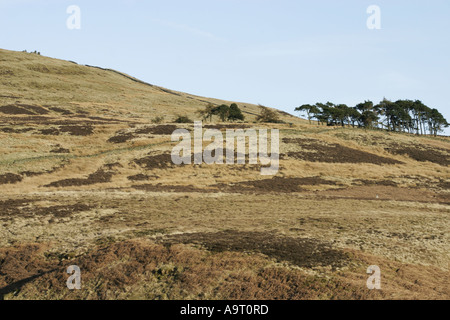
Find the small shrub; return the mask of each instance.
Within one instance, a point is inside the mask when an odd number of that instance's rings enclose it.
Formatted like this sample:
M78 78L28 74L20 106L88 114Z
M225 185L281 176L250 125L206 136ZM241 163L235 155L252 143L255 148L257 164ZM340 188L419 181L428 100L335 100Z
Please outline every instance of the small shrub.
M193 123L193 121L189 118L186 116L178 116L175 120L174 122L177 123L181 124L186 123Z
M284 123L284 121L280 120L279 117L278 113L264 106L260 105L259 107L261 108L261 112L257 119L257 121L265 123Z
M164 117L162 116L158 116L154 118L150 121L154 124L160 124L164 121Z
M239 120L244 121L245 118L237 104L233 103L230 107L229 111L228 120L234 121Z

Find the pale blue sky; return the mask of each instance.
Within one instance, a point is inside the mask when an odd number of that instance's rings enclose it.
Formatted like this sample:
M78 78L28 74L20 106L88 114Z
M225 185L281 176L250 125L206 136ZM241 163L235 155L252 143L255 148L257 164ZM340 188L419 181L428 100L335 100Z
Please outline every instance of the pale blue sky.
M177 1L111 0L107 1L15 0L0 0L0 48L14 50L37 50L47 56L120 70L148 82L177 90L205 96L252 103L260 103L293 113L293 109L301 104L328 101L353 105L366 99L378 102L385 96L390 99L419 99L429 106L438 108L450 121L450 0L391 0L387 1L343 0L291 1L285 0L204 0ZM381 9L382 30L369 30L366 26L368 5L378 5ZM78 5L81 9L81 30L70 30L65 26L68 15L66 10L69 5Z

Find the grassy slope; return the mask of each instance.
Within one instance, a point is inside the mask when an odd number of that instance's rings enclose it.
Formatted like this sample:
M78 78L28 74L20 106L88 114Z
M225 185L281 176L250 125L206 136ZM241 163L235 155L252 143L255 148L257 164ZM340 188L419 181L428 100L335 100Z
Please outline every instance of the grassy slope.
M0 49L1 90L0 105L17 103L58 106L65 106L72 111L81 111L108 116L119 116L127 118L151 119L157 116L165 116L167 121L178 115L194 115L195 111L201 109L209 103L219 104L232 102L209 98L206 98L166 89L148 84L118 71L96 67L78 65L72 62L49 58L33 54L9 51ZM249 120L254 119L254 115L260 113L256 105L239 103Z
M153 133L149 120L160 114L169 122L179 113L195 117L195 112L210 102L219 104L224 101L193 96L145 84L120 73L30 54L0 50L0 107L11 105L35 111L28 115L0 113L0 275L0 295L13 299L42 297L42 288L53 288L46 291L46 298L284 298L335 298L374 299L389 298L448 298L449 244L449 138L416 137L410 135L311 125L299 119L283 116L291 125L272 125L252 124L258 107L247 103L248 125L281 129L281 170L275 179L261 176L258 168L251 166L193 166L173 167L163 154L171 151L170 130L162 134ZM77 263L84 271L85 291L70 294L64 287L64 266ZM379 264L385 277L383 292L370 292L365 289L366 269L371 264ZM16 282L39 274L38 270L51 271L21 286ZM119 144L107 141L118 136L129 137ZM175 244L169 253L161 243Z

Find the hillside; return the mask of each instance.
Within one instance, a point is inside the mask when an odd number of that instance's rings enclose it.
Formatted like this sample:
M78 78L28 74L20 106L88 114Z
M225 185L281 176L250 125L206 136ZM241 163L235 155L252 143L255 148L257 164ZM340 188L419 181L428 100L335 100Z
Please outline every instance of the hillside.
M178 114L198 119L196 112L211 103L218 105L232 102L194 96L147 84L122 73L29 54L0 50L0 298L11 299L49 298L58 299L377 299L448 298L450 206L450 138L419 136L391 132L321 126L279 112L283 124L264 124L254 122L260 111L257 105L238 103L246 117L246 123L220 123L218 118L203 123L206 128L231 129L280 129L280 168L275 177L261 176L261 165L174 165L169 154L176 144L170 141L173 130L183 128L192 132L194 125L172 123ZM65 288L65 268L74 263L83 271L83 290L71 292ZM383 277L383 291L366 289L367 268L371 265L381 266ZM164 117L162 124L151 123L156 116Z
M42 106L45 110L32 110L36 114L60 115L63 111L58 111L58 107L76 115L93 114L101 114L108 117L114 117L119 116L124 119L143 121L152 119L158 116L163 116L169 121L179 115L190 114L194 115L195 111L203 108L209 103L218 105L232 102L215 99L201 97L171 90L149 84L118 71L98 67L78 65L78 63L49 58L35 54L20 52L14 52L0 49L1 90L0 105L10 105L21 104ZM254 120L260 109L255 105L238 103L249 120ZM16 114L20 114L19 109Z

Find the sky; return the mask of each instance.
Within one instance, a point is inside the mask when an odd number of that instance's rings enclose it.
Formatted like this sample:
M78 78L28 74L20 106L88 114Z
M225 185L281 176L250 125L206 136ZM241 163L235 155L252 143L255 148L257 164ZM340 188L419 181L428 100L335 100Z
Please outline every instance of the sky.
M46 56L119 70L150 83L172 89L208 97L265 105L293 113L295 108L303 104L329 101L353 106L366 100L378 102L385 97L391 100L404 99L420 100L430 107L439 109L450 122L450 0L374 0L370 1L360 0L192 0L188 1L118 0L98 1L66 0L0 0L0 49L37 51ZM68 29L67 21L71 15L66 9L73 4L80 8L80 29ZM373 14L366 11L373 4L380 9L380 29L369 29L367 23Z

